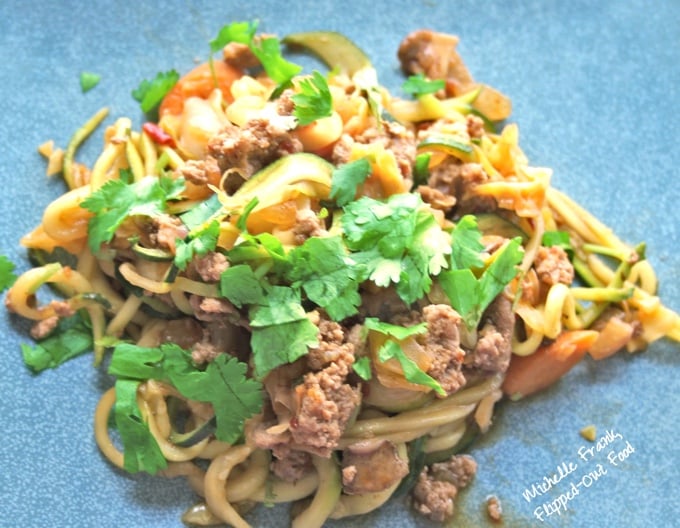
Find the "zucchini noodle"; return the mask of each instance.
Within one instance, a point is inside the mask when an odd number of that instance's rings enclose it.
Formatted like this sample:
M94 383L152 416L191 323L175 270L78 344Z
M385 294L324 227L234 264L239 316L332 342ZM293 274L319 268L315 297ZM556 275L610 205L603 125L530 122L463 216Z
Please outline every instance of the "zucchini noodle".
M599 220L550 184L550 169L532 167L519 147L519 128L502 122L509 114L510 100L471 78L406 102L379 86L368 58L340 34L322 32L288 37L324 58L336 57L340 63L322 80L329 93L330 109L303 125L293 109L316 76L291 78L290 89L258 70L243 70L227 61L203 65L181 78L161 103L158 121L135 131L131 118L121 117L104 130L104 146L83 182L76 177L75 157L80 144L107 118L106 107L87 120L69 142L63 161L64 194L46 206L40 225L21 241L35 255L54 258L25 272L8 291L7 308L34 322L37 339L46 337L58 321L80 313L92 330L95 363L100 364L107 348L133 347L146 377L129 376L137 384L129 404L140 414L127 416L160 459L154 469L138 468L170 478L184 476L201 499L182 518L193 525L248 527L247 512L256 503L297 503L293 509L292 527L321 527L328 520L363 515L386 504L407 474L414 483L428 472L415 462L424 456L431 462L458 456L476 434L485 434L504 395L516 398L555 382L571 367L544 367L546 360L572 365L588 351L599 360L623 349L638 352L657 339L680 340L680 318L657 297L658 281L643 244L629 247ZM106 389L94 413L94 437L102 453L117 468L128 469L129 451L138 447L109 433L111 415L120 412L115 388ZM354 207L373 199L379 221L412 207L414 235L405 227L387 229L362 248L366 210L351 224ZM258 387L256 412L239 414L252 396L246 383L234 389L210 387L216 371L225 380L236 371ZM435 34L445 45L439 58L455 70L467 72L454 51L457 38ZM482 288L495 280L501 284L485 304L470 302L469 313L458 312ZM400 240L409 236L427 259L416 272L406 267L418 258ZM38 292L46 283L56 287L64 301L38 302ZM340 170L366 168L359 182L347 189ZM386 471L375 489L361 480L366 475ZM502 279L503 259L515 248L518 256ZM323 270L310 280L298 260ZM263 349L256 339L284 327ZM54 248L62 249L78 263L60 261ZM338 241L340 252L322 253L329 241ZM129 194L106 195L122 187Z

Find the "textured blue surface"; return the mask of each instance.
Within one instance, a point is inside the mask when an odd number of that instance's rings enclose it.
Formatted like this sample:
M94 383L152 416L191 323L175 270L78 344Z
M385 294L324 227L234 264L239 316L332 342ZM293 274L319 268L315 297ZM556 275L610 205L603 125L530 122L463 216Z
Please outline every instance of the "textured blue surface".
M680 106L680 2L609 1L388 1L301 2L167 1L153 5L148 2L55 2L4 0L0 5L0 182L2 186L1 251L25 269L28 265L17 239L39 221L42 208L63 189L59 181L47 181L36 146L50 137L63 147L74 130L101 105L109 105L112 116L129 115L138 123L141 118L129 92L141 79L174 67L183 72L208 55L208 41L226 21L260 18L264 31L279 33L317 29L340 30L369 51L383 83L395 90L400 84L395 49L407 32L424 26L460 35L460 51L475 76L512 96L523 147L533 163L554 168L554 184L574 196L632 243L644 240L661 281L661 295L672 308L680 310L679 204L680 200L677 117ZM505 509L505 526L596 526L657 527L676 526L680 511L677 483L680 476L678 345L662 341L636 357L620 356L599 365L587 360L544 395L501 408L493 431L473 450L481 469L471 489L463 493L456 526L485 526L483 504L488 494L498 495ZM3 434L0 438L0 526L16 527L180 527L179 515L194 499L185 483L127 476L112 469L100 456L92 438L92 415L99 393L110 381L84 358L36 377L29 374L20 360L19 343L27 341L26 324L5 315L1 316L0 404ZM397 503L365 519L335 525L397 527L431 526ZM588 445L577 431L592 422L601 434L612 429L623 437L587 462L578 458L579 447ZM565 462L579 467L544 496L526 502L521 493ZM565 513L542 522L532 516L535 508L569 491L571 482L585 481ZM255 526L287 526L287 513L279 509L263 509L250 518ZM79 75L84 69L102 74L101 84L86 94L80 92ZM624 447L628 441L635 451L616 468L607 461L607 451ZM102 140L97 135L83 149L83 160L92 162ZM596 481L587 478L600 465L608 471Z

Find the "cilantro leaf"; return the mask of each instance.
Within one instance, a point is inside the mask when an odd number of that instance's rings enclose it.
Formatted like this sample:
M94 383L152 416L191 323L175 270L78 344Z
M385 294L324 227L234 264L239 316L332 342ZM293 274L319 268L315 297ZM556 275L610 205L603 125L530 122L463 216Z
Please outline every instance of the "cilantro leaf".
M307 354L309 348L318 345L318 328L306 317L302 320L292 321L286 323L254 328L251 337L251 346L253 353L254 372L257 379L262 379L273 369L279 366L290 363Z
M267 304L255 305L251 308L249 320L252 328L263 327L298 321L306 319L306 314L304 309L301 304L300 295L298 290L284 286L273 286L269 291L265 300Z
M109 370L111 374L136 380L156 379L169 382L184 396L190 399L212 404L217 424L216 437L224 442L233 443L241 437L245 420L260 412L262 404L262 387L258 381L248 378L247 373L247 365L226 354L219 355L202 370L198 369L192 362L190 353L173 343L166 343L157 348L147 348L129 344L120 344L114 349Z
M449 299L454 309L460 314L469 330L474 330L478 325L484 312L489 305L502 291L505 287L517 274L517 265L521 262L523 255L521 247L521 239L517 237L509 242L506 246L495 254L492 263L484 271L479 279L475 275L471 269L455 269L443 272L439 277L439 283Z
M277 276L282 276L289 265L287 254L280 240L275 236L269 233L265 232L257 235L251 235L247 233L243 233L243 240L231 249L228 253L228 259L233 264L249 263L256 270L259 266L268 269L270 275Z
M92 330L79 313L75 315L61 319L50 335L33 346L21 344L22 356L27 367L36 374L49 368L54 368L73 358L92 350L93 346Z
M554 231L544 231L542 238L542 245L547 247L556 246L561 247L572 259L574 251L568 232L556 230Z
M368 355L360 358L353 363L352 367L355 373L362 379L366 381L372 379L371 361Z
M332 97L325 77L319 72L314 70L311 78L307 78L300 81L299 86L300 93L296 93L291 98L294 104L293 114L298 120L298 125L303 126L309 124L319 119L330 116L333 110L332 103Z
M140 383L138 380L118 379L115 384L116 401L114 409L115 424L120 436L124 450L124 469L131 473L143 471L152 474L167 467L167 462L148 426L144 421L137 403L137 389Z
M330 198L335 200L338 206L343 206L355 199L357 187L363 183L371 173L371 165L367 158L361 158L356 160L342 165L334 169L331 176L331 183Z
M402 368L406 380L412 383L429 387L442 396L446 396L446 392L436 380L418 367L417 363L407 356L397 341L387 340L379 350L378 355L379 361L384 362L394 358L398 361Z
M407 80L403 83L401 87L403 91L416 97L427 94L434 93L445 88L445 81L442 79L432 80L428 79L421 73L409 76Z
M215 38L210 41L210 48L212 53L219 51L231 42L236 42L241 44L250 45L254 38L259 24L258 21L245 21L243 22L234 22L222 27Z
M259 25L257 21L251 22L236 22L223 26L216 37L210 41L210 48L213 53L218 51L231 42L235 42L246 45L261 63L268 76L280 85L287 85L291 79L301 71L302 67L286 60L282 55L280 41L274 37L269 37L257 39L256 34Z
M480 255L484 248L484 246L481 242L482 235L477 226L477 219L472 215L465 215L459 220L451 234L452 242L452 249L451 260L453 269L481 268L484 263Z
M152 80L142 80L136 89L131 92L132 97L140 103L140 108L144 113L148 113L155 109L162 101L165 96L175 85L179 81L180 75L175 69L164 72L159 72Z
M411 336L425 333L427 330L427 323L424 322L409 326L404 326L383 322L376 318L372 317L367 317L364 322L365 327L370 330L373 330L394 338L400 341L405 339Z
M429 387L436 391L440 395L445 396L446 393L439 383L425 372L418 367L417 363L407 356L403 350L399 342L409 337L427 332L427 324L425 322L407 327L382 322L375 318L366 318L364 325L370 330L379 332L389 337L384 343L378 351L378 361L384 362L390 359L396 359L401 366L406 380L412 383Z
M197 229L213 220L217 219L222 216L222 205L217 194L212 194L211 197L200 203L186 212L180 215L180 219L190 232Z
M101 75L95 73L83 71L80 74L79 80L82 93L86 93L92 89L99 83L101 79Z
M204 371L196 369L186 361L184 351L176 345L174 349L166 349L166 355L174 355L178 360L169 365L167 359L165 367L173 384L185 397L198 401L211 403L214 409L217 427L215 434L217 439L229 443L235 443L242 435L246 419L260 412L263 402L262 387L260 383L247 377L248 366L232 356L221 354L208 364Z
M167 201L178 198L185 184L182 179L173 180L165 177L157 178L150 175L137 182L129 184L119 179L109 180L99 189L82 201L80 206L95 214L88 222L88 244L93 253L98 253L100 248L101 244L111 241L118 227L130 216L140 215L153 217L162 213L166 210Z
M284 85L290 82L290 80L302 70L302 67L287 60L282 56L280 42L278 38L274 37L267 37L269 38L253 39L249 45L251 50L261 63L267 75L279 85Z
M433 214L417 194L397 194L389 197L385 203L366 196L345 206L342 221L346 244L352 252L351 257L367 269L368 277L379 286L387 286L394 282L398 295L408 304L422 297L431 288L431 275L438 275L442 268L448 265L446 257L451 251L449 236L442 230Z
M245 264L240 264L231 266L221 273L220 282L220 293L236 306L240 308L245 305L252 304L260 304L264 303L265 295L265 288L253 271L251 267Z
M291 267L286 276L293 287L301 287L308 299L325 309L331 319L338 321L357 313L357 308L361 303L361 298L358 292L359 285L364 279L364 270L348 255L340 236L322 238L312 237L290 252L289 256Z
M0 291L3 291L13 285L17 277L14 271L15 267L14 263L9 260L6 256L0 254Z
M194 232L190 232L186 240L176 239L176 252L174 260L174 264L181 270L185 270L189 262L196 256L204 255L210 251L213 251L216 247L220 232L220 224L218 220L213 220L206 226Z

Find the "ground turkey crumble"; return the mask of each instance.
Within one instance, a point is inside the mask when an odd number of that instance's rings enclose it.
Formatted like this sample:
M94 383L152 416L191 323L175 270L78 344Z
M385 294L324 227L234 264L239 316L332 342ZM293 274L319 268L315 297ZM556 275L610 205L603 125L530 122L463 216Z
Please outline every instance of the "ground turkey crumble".
M452 517L455 509L455 499L458 494L459 490L467 486L475 475L477 469L477 465L473 458L467 455L459 455L452 457L448 462L435 463L428 467L424 468L420 474L412 492L412 504L415 510L436 522L444 522Z

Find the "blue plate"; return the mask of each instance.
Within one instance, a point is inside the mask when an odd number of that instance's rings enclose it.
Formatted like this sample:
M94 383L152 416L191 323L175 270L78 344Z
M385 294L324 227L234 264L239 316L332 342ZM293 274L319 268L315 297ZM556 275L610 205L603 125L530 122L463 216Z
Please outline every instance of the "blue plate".
M281 35L295 31L330 29L345 33L369 53L385 86L397 91L401 82L395 51L402 37L421 26L460 35L459 50L476 78L502 90L512 97L523 148L534 165L553 167L553 184L576 198L633 244L643 240L660 279L660 294L670 308L680 310L678 233L680 196L677 116L680 106L678 58L680 2L554 1L501 2L414 0L322 2L243 2L166 0L162 3L91 0L87 2L6 0L0 3L0 181L2 185L1 252L17 263L19 271L29 267L18 239L38 223L44 206L64 189L61 181L44 177L44 163L35 148L48 138L63 147L74 130L99 107L109 105L113 117L128 115L139 125L142 117L129 92L143 79L172 68L184 72L208 55L208 42L225 22L258 18L263 30ZM461 495L456 526L485 526L485 497L496 494L504 505L505 526L674 526L680 516L678 496L680 416L678 404L678 345L664 340L635 356L622 354L601 364L586 360L544 395L500 406L492 431L472 450L481 468L471 488ZM35 377L22 364L19 344L28 340L26 323L8 315L1 316L3 341L0 377L2 432L0 436L0 525L16 527L61 527L182 526L178 516L195 499L185 482L126 475L113 469L100 455L92 436L92 416L100 392L111 383L106 374L93 368L89 355ZM400 528L430 525L397 500L380 512L332 526L379 526ZM286 510L262 508L249 518L255 526L287 526ZM587 424L595 424L604 449L587 452L582 448L597 446L582 439L577 431ZM525 491L561 470L564 478L543 494L532 497ZM101 74L101 84L83 95L78 83L82 70ZM91 164L102 142L99 134L85 145L80 158ZM572 492L560 512L545 513ZM627 458L609 460L627 448Z

